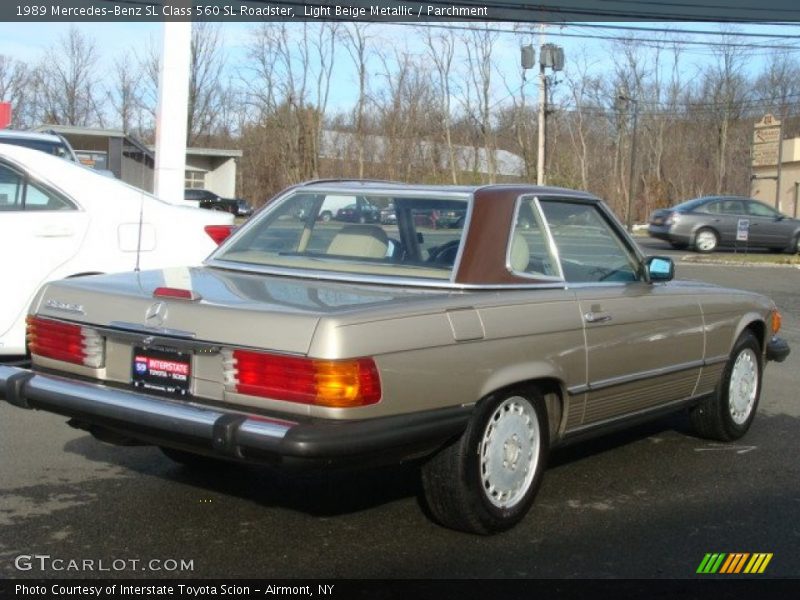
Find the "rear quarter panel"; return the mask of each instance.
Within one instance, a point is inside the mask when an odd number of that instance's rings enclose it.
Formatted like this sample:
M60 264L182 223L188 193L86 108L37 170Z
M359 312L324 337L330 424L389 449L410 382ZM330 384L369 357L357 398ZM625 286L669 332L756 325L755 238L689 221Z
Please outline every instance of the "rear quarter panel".
M558 380L564 388L585 383L586 369L582 322L573 293L567 290L535 290L526 292L513 291L472 294L459 305L451 301L438 310L424 314L385 316L378 318L322 318L309 350L309 355L322 358L374 356L380 371L383 397L380 403L359 409L340 410L313 408L312 414L328 417L374 417L471 404L499 389L532 379L549 378Z

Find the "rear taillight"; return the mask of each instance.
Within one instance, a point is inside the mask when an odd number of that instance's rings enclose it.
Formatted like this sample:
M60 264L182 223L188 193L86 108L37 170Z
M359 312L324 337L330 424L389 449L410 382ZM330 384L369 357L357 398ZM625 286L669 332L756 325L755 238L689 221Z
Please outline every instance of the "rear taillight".
M204 229L207 234L218 245L230 236L235 226L233 225L207 225Z
M322 360L288 356L244 350L223 351L226 385L238 393L248 395L335 408L359 407L376 403L381 399L380 381L376 365L371 358L364 358L348 360Z
M101 368L104 364L105 347L103 338L96 330L75 324L56 321L35 316L28 316L27 321L27 338L30 354L94 368Z

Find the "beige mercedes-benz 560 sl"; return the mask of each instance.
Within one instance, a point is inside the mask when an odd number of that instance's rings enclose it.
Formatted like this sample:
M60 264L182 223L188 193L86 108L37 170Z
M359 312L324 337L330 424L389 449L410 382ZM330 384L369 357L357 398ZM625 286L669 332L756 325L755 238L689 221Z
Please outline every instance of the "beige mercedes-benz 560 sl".
M430 514L444 526L483 534L507 529L522 519L532 504L551 448L645 418L685 408L698 434L720 440L735 440L747 431L756 415L765 362L784 359L790 348L777 334L781 318L770 298L694 282L673 281L674 267L669 257L644 257L604 204L589 194L562 189L516 185L445 187L357 181L316 181L289 188L224 242L201 267L80 278L48 284L35 299L27 321L32 370L0 365L0 396L18 407L56 412L105 442L157 444L170 458L196 467L219 459L326 468L418 461ZM319 219L325 201L365 202L396 214L383 225Z

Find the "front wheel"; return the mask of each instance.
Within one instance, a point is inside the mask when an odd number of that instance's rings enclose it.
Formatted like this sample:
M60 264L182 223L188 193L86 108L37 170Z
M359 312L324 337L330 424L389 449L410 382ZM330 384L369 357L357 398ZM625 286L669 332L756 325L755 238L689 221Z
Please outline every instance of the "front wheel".
M740 438L746 433L754 420L760 396L763 365L760 345L754 334L747 329L738 339L723 371L721 380L712 396L704 400L690 412L690 418L693 428L700 436L721 441L732 441Z
M549 438L546 413L541 395L534 390L522 390L490 398L479 404L469 425L460 438L442 450L422 467L422 481L426 501L434 519L446 527L471 533L490 534L506 530L517 524L528 512L541 481L549 446Z

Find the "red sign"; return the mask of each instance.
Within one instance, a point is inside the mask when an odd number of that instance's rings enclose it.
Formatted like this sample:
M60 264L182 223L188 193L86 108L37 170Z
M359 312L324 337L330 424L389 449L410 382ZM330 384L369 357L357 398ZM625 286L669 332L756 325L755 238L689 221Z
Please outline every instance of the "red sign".
M12 115L11 104L8 102L0 102L0 129L6 128L10 125L11 121L11 113Z

